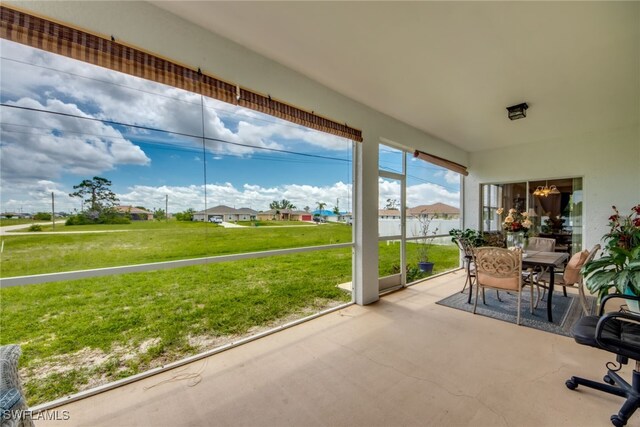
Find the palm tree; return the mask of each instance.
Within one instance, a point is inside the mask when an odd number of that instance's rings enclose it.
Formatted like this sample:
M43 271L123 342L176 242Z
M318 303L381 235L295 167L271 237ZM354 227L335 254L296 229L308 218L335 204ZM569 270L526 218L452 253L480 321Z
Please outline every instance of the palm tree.
M317 215L322 216L322 212L326 206L326 203L322 202L316 202L316 204L318 208L319 214Z

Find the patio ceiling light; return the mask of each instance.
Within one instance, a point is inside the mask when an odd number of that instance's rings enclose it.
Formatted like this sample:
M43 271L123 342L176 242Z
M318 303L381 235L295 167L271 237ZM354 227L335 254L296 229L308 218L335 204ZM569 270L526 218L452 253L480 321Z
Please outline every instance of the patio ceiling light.
M526 110L528 109L528 105L525 101L525 103L518 104L510 107L507 107L508 113L508 117L510 120L514 120L524 118L526 117Z

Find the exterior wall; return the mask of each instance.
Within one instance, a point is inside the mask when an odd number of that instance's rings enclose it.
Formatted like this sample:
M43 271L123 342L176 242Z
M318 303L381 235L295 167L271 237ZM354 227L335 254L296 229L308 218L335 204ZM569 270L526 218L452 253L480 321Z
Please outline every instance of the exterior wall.
M356 172L359 195L356 199L355 232L356 247L354 277L355 301L361 305L378 300L378 214L378 145L381 139L391 140L399 145L425 151L462 164L467 164L467 155L465 151L354 101L315 82L300 74L228 40L185 21L146 2L124 2L10 1L6 3L31 12L108 36L113 35L116 39L204 71L223 79L270 95L275 98L363 130L364 143L358 148L357 158L360 163Z
M617 206L624 215L630 213L630 208L640 202L640 127L619 129L606 132L578 135L515 147L470 153L470 174L464 181L464 201L465 227L479 228L480 184L571 177L582 177L584 193L583 224L583 248L590 248L601 241L602 236L608 231L608 217L612 214L611 205Z

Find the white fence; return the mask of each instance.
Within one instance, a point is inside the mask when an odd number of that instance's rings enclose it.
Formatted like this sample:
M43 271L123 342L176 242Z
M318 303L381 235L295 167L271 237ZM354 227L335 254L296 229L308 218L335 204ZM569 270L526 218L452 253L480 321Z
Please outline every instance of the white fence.
M430 224L429 230L429 234L435 231L435 235L448 235L450 230L460 228L460 219L433 219ZM400 219L379 219L379 237L401 235L401 226ZM414 218L407 218L406 223L406 237L409 239L419 237L421 237L420 233L421 225L418 219ZM450 239L444 238L446 240L450 243Z

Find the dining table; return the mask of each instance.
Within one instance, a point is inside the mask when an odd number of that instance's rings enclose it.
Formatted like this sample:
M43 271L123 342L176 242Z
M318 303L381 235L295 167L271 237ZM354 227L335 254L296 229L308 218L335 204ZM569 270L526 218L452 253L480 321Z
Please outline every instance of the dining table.
M553 322L552 309L552 301L554 286L555 268L559 267L569 258L569 253L557 252L529 251L524 250L522 261L523 267L540 267L543 269L548 269L550 279L549 280L549 290L547 300L547 317L549 322Z

